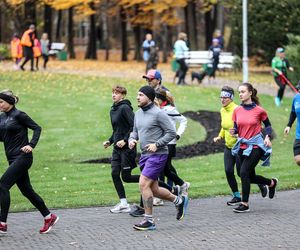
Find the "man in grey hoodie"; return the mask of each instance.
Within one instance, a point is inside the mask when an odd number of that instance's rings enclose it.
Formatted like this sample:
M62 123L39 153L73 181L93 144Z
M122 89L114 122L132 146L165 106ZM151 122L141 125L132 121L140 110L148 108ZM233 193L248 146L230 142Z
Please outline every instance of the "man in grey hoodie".
M143 221L134 225L134 228L138 230L156 230L152 214L153 202L153 196L173 202L177 209L177 220L181 220L184 217L188 203L188 196L176 196L166 189L162 188L158 186L158 181L161 171L163 171L168 157L168 143L176 137L176 130L166 113L159 108L155 106L153 102L155 98L155 92L153 88L149 86L143 86L139 91L137 97L138 107L141 107L135 114L134 123L134 127L129 139L129 148L134 148L139 140L140 144L141 156L139 163L142 170L139 182L140 190L142 195L145 212Z

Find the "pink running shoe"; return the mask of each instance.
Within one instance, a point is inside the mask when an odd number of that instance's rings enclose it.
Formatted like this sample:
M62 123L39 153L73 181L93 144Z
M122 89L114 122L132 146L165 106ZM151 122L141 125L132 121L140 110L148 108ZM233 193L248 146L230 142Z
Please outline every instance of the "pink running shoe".
M43 234L44 234L48 233L57 222L58 222L59 218L59 217L54 214L51 214L51 218L50 219L46 219L44 220L44 224L43 228L40 229L40 233Z
M7 232L7 225L4 225L0 223L0 234L6 234Z

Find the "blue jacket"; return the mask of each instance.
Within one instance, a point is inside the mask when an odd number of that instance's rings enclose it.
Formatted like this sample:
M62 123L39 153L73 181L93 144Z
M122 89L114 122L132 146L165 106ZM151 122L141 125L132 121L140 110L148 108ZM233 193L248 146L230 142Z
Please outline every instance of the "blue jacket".
M270 147L265 146L263 136L261 133L254 136L249 139L241 138L239 137L237 140L236 144L233 146L232 151L232 155L235 156L237 155L240 148L240 144L246 144L249 146L243 151L243 155L249 156L252 151L254 145L258 146L260 148L264 151L264 154L261 159L263 161L262 166L270 166L270 159L272 151L272 148Z

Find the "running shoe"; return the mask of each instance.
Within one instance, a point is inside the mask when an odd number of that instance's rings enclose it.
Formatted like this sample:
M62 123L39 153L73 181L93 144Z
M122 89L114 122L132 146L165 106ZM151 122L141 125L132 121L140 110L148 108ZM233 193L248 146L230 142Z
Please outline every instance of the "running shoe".
M111 213L129 213L131 211L130 206L129 204L123 205L120 203L119 203L111 209L110 210Z
M134 225L133 228L137 230L143 231L154 230L156 229L156 227L154 223L155 222L150 222L150 221L144 218L140 223Z
M51 217L49 219L45 219L44 221L44 225L43 228L40 229L40 233L43 234L44 234L48 233L57 222L58 222L59 218L59 217L54 214L51 214Z
M173 187L172 195L173 193L176 197L177 196L181 194L181 187L178 185L174 186Z
M249 206L247 206L241 203L238 207L237 207L232 210L236 213L245 213L250 211Z
M4 225L0 223L0 234L6 234L7 232L7 224Z
M281 101L279 97L275 97L275 103L278 108L281 104Z
M163 206L164 204L163 200L159 198L154 197L153 200L153 206Z
M267 196L268 192L268 186L266 185L259 184L258 186L261 192L262 197L265 198Z
M272 179L274 183L275 184L271 187L269 187L269 198L272 199L273 199L276 191L276 187L278 183L278 179L276 178L272 178Z
M181 187L181 192L183 195L187 195L189 187L190 187L190 183L188 182L184 182L184 183Z
M181 197L182 199L182 203L180 203L177 207L176 205L177 210L177 214L176 219L178 220L182 220L184 217L185 216L188 204L188 196L183 196Z
M227 204L228 206L232 206L239 205L241 201L241 198L237 197L233 197L232 200L228 201Z
M141 207L137 205L136 206L135 204L134 209L131 210L129 214L134 217L143 217L145 212L144 208Z

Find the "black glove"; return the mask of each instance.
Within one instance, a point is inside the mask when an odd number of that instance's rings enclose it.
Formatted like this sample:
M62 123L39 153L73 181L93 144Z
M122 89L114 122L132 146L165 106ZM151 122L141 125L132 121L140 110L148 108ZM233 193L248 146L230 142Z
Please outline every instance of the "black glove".
M177 134L176 136L176 140L179 140L180 139L180 135Z

